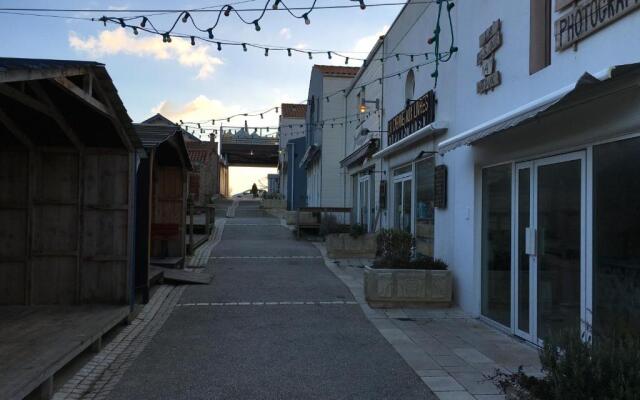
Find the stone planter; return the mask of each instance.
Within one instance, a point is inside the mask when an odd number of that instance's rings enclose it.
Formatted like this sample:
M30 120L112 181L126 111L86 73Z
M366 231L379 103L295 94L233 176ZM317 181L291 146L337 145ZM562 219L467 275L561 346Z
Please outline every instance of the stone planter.
M318 224L318 219L310 212L300 212L300 220L301 224L306 225ZM285 221L287 225L296 225L297 211L287 211L285 217Z
M285 209L286 207L286 200L282 199L262 199L261 202L261 207L267 209Z
M388 308L414 306L450 306L452 299L452 271L444 270L382 269L365 267L364 277L365 281L364 287L366 300L373 307Z
M347 233L341 233L337 234L330 234L326 236L325 241L328 256L333 259L350 258L366 258L373 259L375 256L377 247L376 242L376 236L373 234L368 234L362 235L356 238Z

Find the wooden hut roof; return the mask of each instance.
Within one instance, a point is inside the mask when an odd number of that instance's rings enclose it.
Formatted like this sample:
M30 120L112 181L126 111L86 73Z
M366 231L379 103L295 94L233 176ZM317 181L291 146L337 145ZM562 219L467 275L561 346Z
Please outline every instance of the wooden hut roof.
M37 145L54 145L97 146L139 148L140 143L133 129L130 118L104 65L98 62L86 61L14 58L0 58L0 110L4 110L10 118L5 115L3 126L20 126L20 131L12 129L14 135L20 137L22 143L30 146ZM51 129L52 123L59 129ZM113 137L114 130L119 137Z
M145 149L157 148L160 149L165 144L169 145L177 151L177 154L185 168L189 170L193 170L193 168L182 133L182 129L178 126L150 124L133 124L135 130L140 141Z

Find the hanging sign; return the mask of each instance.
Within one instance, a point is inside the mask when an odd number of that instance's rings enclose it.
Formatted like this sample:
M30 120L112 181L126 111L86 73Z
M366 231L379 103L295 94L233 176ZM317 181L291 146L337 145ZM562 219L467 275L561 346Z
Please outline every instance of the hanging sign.
M415 101L411 102L405 109L388 121L388 146L408 136L414 132L434 122L435 118L435 92L431 90Z
M439 165L435 167L434 202L434 207L442 209L446 208L447 202L447 169L446 165Z
M556 51L562 51L576 44L590 35L623 17L640 8L640 0L588 0L580 2L571 10L555 21L555 27Z
M500 72L496 70L496 63L495 54L502 44L501 21L497 20L479 36L479 43L480 49L477 55L476 61L477 65L481 67L483 79L477 82L477 94L484 94L501 84L501 76Z

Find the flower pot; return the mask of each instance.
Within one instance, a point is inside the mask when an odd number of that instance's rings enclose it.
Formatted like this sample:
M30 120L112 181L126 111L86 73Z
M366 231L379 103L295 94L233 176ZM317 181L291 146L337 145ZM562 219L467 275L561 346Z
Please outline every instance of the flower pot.
M452 271L444 270L387 269L380 269L365 267L364 278L365 298L372 307L388 308L399 307L422 306L450 306L452 299Z

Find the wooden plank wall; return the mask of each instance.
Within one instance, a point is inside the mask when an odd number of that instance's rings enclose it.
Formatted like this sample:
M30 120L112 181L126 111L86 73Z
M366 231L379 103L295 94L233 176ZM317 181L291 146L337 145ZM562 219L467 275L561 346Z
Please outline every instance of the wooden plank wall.
M181 167L160 166L156 164L153 174L153 201L152 224L177 224L179 228L178 236L168 241L168 257L185 257L186 211L186 174ZM151 253L152 257L163 257L161 239L152 239Z
M27 291L28 247L28 210L29 196L28 177L29 153L25 151L10 152L6 151L0 151L0 301L0 305L13 304L25 304Z
M81 299L82 303L93 302L124 302L128 297L128 254L129 180L129 158L127 152L87 153L84 171L85 190L84 195L84 226L82 246L83 266L81 273Z
M0 253L0 304L72 304L98 302L121 303L127 300L129 291L127 277L129 253L128 236L130 191L130 157L126 151L108 151L88 148L83 155L72 149L48 149L47 151L19 152L0 151Z

